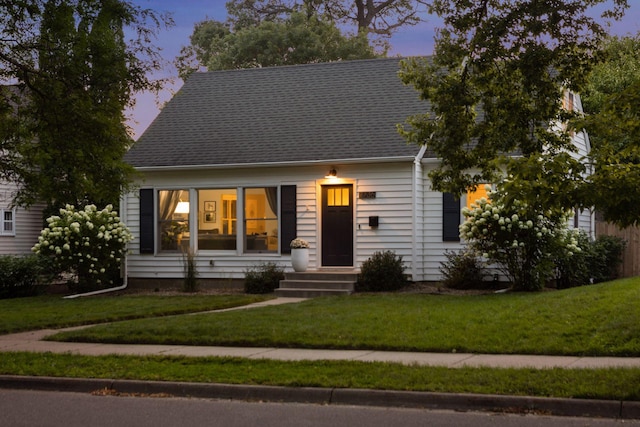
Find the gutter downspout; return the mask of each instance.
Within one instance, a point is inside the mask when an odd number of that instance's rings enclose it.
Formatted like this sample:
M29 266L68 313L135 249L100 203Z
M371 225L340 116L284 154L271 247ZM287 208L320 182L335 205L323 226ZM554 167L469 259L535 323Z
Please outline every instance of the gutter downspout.
M415 231L412 248L412 277L415 282L418 271L423 269L424 263L424 190L422 179L422 160L427 149L427 144L421 146L420 150L414 159L413 172L414 172L413 183L413 227ZM418 214L418 206L420 206L420 211ZM421 264L418 266L418 258ZM420 276L420 280L424 279Z
M597 238L596 227L596 216L595 207L589 208L590 214L590 226L589 235L592 240L594 240ZM589 135L586 129L583 128L581 131L584 136L585 145L585 149L586 153L584 157L589 156L591 151L591 143ZM574 92L574 98L579 111L583 115L584 111L580 94ZM589 177L593 174L594 170L594 166L590 162L588 171Z
M127 263L123 259L122 268L123 274L124 276L123 281L123 285L111 288L103 289L84 293L71 295L63 297L63 299L76 299L76 298L92 296L107 293L114 292L126 289L128 285L127 274Z
M591 208L590 221L590 236L593 241L597 238L596 232L596 228L595 209ZM582 129L582 133L584 134L587 154L588 156L591 150L591 145L589 135L586 130L587 129ZM590 163L588 173L593 175L593 167Z
M123 285L115 287L93 291L84 293L71 295L63 297L63 299L76 299L76 298L92 296L107 293L114 292L126 289L128 285L127 262L127 258L125 254L122 260L121 265L121 270L123 277ZM126 195L122 195L120 205L123 213L121 216L122 221L126 224L126 218L125 218L127 210L126 207Z

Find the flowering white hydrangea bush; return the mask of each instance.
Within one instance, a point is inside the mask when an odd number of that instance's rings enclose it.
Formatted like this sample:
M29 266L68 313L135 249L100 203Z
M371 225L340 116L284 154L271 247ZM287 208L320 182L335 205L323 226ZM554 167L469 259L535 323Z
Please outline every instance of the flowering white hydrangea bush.
M524 204L516 201L507 209L501 201L498 193L489 191L489 201L485 198L480 199L473 204L471 209L463 208L465 220L460 227L460 237L468 242L469 248L494 265L510 279L515 289L532 291L541 289L547 280L553 276L555 268L555 261L558 257L569 256L580 251L577 238L577 230L568 230L568 215L554 215L548 212L536 212Z
M101 210L97 209L95 205L88 205L82 210L78 210L73 206L67 204L66 208L60 209L60 215L55 215L47 218L47 227L42 230L37 243L32 249L36 254L52 258L58 271L76 275L79 287L100 287L112 284L119 268L121 259L125 255L127 243L133 239L129 230L110 205Z

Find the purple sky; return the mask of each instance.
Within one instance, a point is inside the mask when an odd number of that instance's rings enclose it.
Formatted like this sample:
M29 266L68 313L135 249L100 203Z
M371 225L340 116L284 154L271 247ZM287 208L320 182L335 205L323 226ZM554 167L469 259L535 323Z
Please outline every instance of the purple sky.
M149 94L138 96L136 106L129 114L130 118L129 123L135 132L135 139L141 134L159 113L158 102L163 103L169 100L182 84L172 63L182 47L187 45L195 23L206 19L225 20L226 16L225 0L131 0L134 4L160 12L171 12L176 26L159 33L156 45L162 48L162 54L167 64L162 75L173 78L173 84L167 86L158 99L154 96ZM391 38L391 49L388 56L402 56L427 55L432 53L434 28L439 24L434 17L427 17L427 21L413 27L408 27L397 33ZM640 33L640 0L629 0L630 6L623 20L615 23L610 32L616 35L636 34Z

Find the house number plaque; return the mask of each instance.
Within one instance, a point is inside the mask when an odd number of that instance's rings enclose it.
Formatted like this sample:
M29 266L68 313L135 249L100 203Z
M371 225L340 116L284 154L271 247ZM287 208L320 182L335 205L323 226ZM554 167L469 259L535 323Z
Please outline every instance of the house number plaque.
M376 192L359 192L359 199L375 199L376 197Z

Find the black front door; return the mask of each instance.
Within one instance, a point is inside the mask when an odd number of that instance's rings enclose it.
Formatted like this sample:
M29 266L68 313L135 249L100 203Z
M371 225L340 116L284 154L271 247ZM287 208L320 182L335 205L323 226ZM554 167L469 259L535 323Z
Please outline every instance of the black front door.
M322 187L322 266L353 266L353 185L328 185Z

